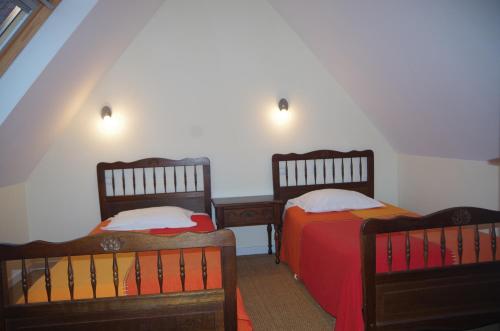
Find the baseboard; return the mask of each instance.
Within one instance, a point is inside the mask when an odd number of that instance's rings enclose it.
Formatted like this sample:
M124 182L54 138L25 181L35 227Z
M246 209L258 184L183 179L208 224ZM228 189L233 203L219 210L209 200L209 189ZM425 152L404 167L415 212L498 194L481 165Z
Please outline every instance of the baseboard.
M236 250L237 255L250 255L263 254L267 254L268 252L268 246L258 246L242 247L238 247L237 245ZM274 246L273 248L273 254L274 252Z

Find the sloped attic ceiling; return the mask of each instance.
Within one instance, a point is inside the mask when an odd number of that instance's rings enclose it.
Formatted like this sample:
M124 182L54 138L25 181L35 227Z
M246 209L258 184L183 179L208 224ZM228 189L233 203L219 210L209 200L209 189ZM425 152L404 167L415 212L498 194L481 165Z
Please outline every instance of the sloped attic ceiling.
M412 1L390 0L369 1L337 0L269 0L274 7L312 50L388 139L396 150L402 153L463 159L484 160L496 158L500 155L500 1L496 0L424 0Z
M500 150L500 0L425 0L411 1L389 0L370 1L352 0L268 0L286 21L302 38L389 140L398 152L411 154L481 160L497 158ZM39 161L79 108L101 76L113 63L164 0L98 0L97 3L33 83L0 126L0 187L25 181Z
M137 1L133 0L98 0L78 26L30 86L26 86L21 98L12 109L3 109L8 115L0 126L0 187L25 181L53 142L73 117L104 72L108 70L159 7L164 0ZM17 93L21 82L14 77L10 82L13 93ZM56 10L60 10L65 3L63 2ZM45 33L42 28L37 33ZM23 52L31 48L26 47ZM27 73L21 70L21 74Z

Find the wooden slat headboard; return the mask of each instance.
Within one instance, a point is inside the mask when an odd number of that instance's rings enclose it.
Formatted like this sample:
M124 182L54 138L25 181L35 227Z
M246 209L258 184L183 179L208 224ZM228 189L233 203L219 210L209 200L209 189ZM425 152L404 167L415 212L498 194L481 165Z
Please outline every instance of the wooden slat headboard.
M274 154L272 157L272 165L274 198L285 202L289 199L294 198L308 192L319 189L334 188L357 191L371 197L374 197L374 155L372 150L342 152L331 150L320 150L302 154L291 153L289 154Z
M98 163L97 168L97 176L101 216L101 220L105 220L121 211L142 208L168 205L181 207L198 212L211 213L211 204L210 160L204 156L200 158L187 158L180 160L173 160L161 158L149 158L131 162Z

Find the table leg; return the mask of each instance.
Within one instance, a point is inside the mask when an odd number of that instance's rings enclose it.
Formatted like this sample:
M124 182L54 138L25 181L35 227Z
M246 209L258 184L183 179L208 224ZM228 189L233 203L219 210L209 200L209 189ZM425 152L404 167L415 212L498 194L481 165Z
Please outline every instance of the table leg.
M268 254L271 255L272 253L272 228L271 224L269 224L267 225L268 241Z

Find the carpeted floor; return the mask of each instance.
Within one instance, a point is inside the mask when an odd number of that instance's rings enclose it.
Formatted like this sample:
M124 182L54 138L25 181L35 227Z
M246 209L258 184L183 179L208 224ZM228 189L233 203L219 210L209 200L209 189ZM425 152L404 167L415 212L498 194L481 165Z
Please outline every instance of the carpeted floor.
M335 319L328 314L315 302L301 283L295 280L287 267L283 264L275 265L274 256L266 255L238 256L238 283L244 299L245 306L254 326L254 331L277 330L285 330L290 331L297 330L332 331Z
M247 311L252 321L255 331L280 330L293 331L297 330L332 331L336 320L324 311L313 299L301 283L295 280L292 274L284 264L276 265L274 261L274 256L266 255L251 255L247 256L238 256L238 285L242 293ZM499 324L469 331L500 331Z

